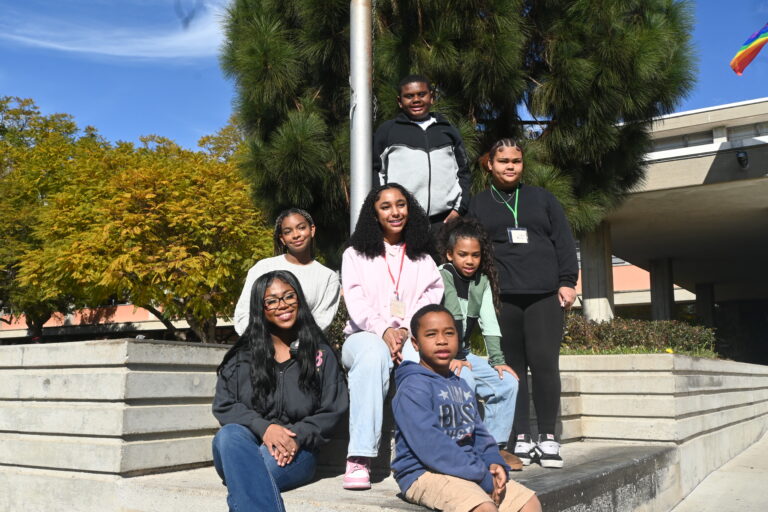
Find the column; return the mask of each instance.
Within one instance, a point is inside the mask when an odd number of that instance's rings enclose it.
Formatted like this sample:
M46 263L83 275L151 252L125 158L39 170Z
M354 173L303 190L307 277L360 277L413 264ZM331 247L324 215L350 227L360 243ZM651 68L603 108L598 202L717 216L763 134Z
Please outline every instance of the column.
M581 267L582 304L585 317L589 320L600 322L611 321L614 316L614 306L612 264L612 252L610 226L608 222L603 221L595 230L582 236L580 241Z
M651 315L653 320L670 320L673 318L674 296L674 286L672 272L672 262L671 258L661 258L650 261L651 296Z
M696 283L695 289L696 299L695 308L697 321L703 325L709 327L714 327L715 323L715 310L714 287L713 283Z

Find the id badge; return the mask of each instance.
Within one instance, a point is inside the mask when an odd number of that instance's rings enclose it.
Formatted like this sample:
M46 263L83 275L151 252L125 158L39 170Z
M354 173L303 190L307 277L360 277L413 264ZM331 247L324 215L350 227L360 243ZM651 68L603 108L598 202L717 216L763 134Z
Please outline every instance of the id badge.
M399 318L404 320L405 314L405 303L393 297L390 303L390 312L391 316Z
M509 227L507 230L509 242L515 244L528 244L528 237L527 228L516 228Z

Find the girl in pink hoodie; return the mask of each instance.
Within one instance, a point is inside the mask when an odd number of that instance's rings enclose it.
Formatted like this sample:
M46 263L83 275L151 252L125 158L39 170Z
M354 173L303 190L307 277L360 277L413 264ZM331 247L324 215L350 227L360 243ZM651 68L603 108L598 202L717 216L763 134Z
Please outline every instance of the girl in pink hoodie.
M370 458L377 456L380 439L384 399L389 388L390 371L395 363L407 359L418 361L411 344L406 342L410 336L408 329L412 315L424 305L440 303L443 293L443 283L437 267L430 255L432 238L429 232L429 221L423 209L408 191L399 184L390 183L373 189L362 205L358 221L342 260L342 285L349 318L345 331L348 336L342 348L342 363L347 370L350 393L350 440L343 486L348 489L366 489L370 487Z

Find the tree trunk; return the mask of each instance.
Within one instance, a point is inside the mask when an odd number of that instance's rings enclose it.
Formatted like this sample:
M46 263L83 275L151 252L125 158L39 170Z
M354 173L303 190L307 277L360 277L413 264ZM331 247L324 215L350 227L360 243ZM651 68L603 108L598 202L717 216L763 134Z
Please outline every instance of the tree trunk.
M173 339L180 341L186 341L186 334L182 331L176 328L168 317L162 312L152 306L148 305L139 305L148 311L161 321L166 328L167 334Z
M43 325L52 317L52 312L30 312L24 311L28 332L28 336L34 341L42 341L43 333Z
M189 323L190 327L202 343L216 343L216 332L217 318L214 316L201 320L191 315L187 315L187 322Z

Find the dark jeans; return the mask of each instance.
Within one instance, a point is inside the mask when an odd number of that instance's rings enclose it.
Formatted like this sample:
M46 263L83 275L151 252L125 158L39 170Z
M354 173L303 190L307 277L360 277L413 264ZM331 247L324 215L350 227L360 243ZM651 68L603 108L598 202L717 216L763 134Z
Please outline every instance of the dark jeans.
M228 493L227 501L230 512L249 512L253 511L268 512L284 512L285 510L280 491L291 489L309 482L314 475L316 467L315 454L306 450L300 450L290 464L280 468L267 449L247 427L236 424L227 424L219 430L213 440L213 456L215 468L227 487Z

